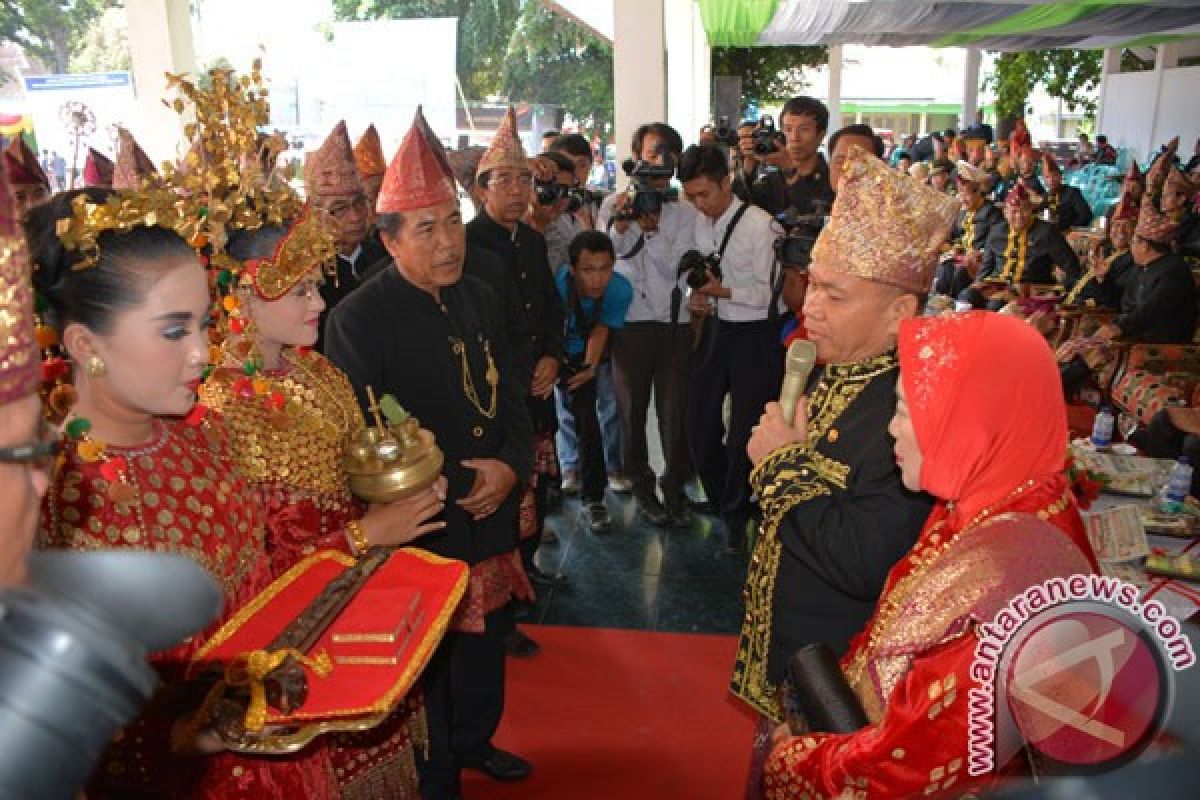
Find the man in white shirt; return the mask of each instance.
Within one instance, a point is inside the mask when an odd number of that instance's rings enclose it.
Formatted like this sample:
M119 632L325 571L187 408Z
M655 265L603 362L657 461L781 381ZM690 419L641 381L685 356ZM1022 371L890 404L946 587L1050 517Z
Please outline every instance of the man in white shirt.
M616 271L630 281L635 293L623 328L613 331L609 341L621 430L622 462L625 478L629 480L643 520L654 526L685 525L691 522L684 487L692 472L686 436L685 420L691 336L686 305L682 299L688 287L677 269L683 252L694 247L695 210L685 202L663 202L661 211L629 218L630 195L620 192L605 199L598 216L598 226L609 233L617 252ZM633 158L661 165L679 163L683 142L677 131L662 122L639 126L633 137ZM666 466L661 478L662 500L658 498L655 472L649 467L646 429L648 406L653 389L661 448ZM667 192L672 178L665 176L647 179L655 190Z
M681 160L678 173L685 195L699 213L694 228L694 248L699 255L719 260L718 271L708 270L706 283L695 288L688 308L707 317L704 335L692 359L686 426L692 458L708 498L725 523L730 550L743 550L753 509L748 481L751 466L745 447L764 403L777 398L782 378L782 353L776 324L769 320L775 260L773 242L783 231L765 211L755 206L747 206L733 195L726 154L712 145L688 147ZM722 418L725 394L731 396L728 431Z

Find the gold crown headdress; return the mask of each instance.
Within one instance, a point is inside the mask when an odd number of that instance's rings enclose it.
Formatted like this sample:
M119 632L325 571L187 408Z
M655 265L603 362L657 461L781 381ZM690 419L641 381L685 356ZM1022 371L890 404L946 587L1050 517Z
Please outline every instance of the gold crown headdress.
M160 188L148 188L142 191L117 190L111 193L103 203L96 203L87 194L79 194L71 201L72 215L57 221L56 233L64 248L81 252L81 258L72 267L75 271L95 266L100 256L99 238L105 233L112 231L123 233L138 227L151 227L158 226L174 229L179 228L186 213L177 196L171 192Z

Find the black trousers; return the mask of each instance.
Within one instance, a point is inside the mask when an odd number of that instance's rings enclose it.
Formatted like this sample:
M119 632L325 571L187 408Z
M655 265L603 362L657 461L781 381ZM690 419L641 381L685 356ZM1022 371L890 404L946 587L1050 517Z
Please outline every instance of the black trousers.
M585 503L602 502L607 481L606 467L604 459L602 435L596 410L597 400L597 381L593 379L571 391L567 391L565 381L560 384L567 396L572 415L575 421L579 452L579 463L581 482L581 500Z
M686 405L688 393L688 367L692 334L688 324L675 325L659 322L634 322L612 332L610 342L615 389L621 425L623 472L633 484L634 497L641 499L656 496L655 476L649 465L646 427L651 390L654 396L659 438L665 463L662 479L663 498L669 505L682 503L685 484L692 472L685 422Z
M1162 410L1155 415L1147 427L1138 429L1130 438L1131 442L1149 457L1176 459L1185 454L1193 465L1200 463L1200 437L1184 432L1173 424L1166 410ZM1200 497L1200 469L1194 469L1190 492L1193 496Z
M751 430L761 417L766 403L779 397L783 372L783 351L778 339L778 325L769 321L735 322L709 318L700 347L694 352L688 392L686 421L687 435L693 462L709 500L717 504L721 515L731 533L744 528L753 511L749 484L750 464L746 449ZM728 430L723 422L723 405L726 394L730 395L731 407Z
M511 607L507 605L485 616L485 631L480 634L449 632L433 655L422 677L429 737L429 757L419 764L420 790L424 800L447 800L459 795L460 772L463 767L477 764L489 757L493 749L491 740L500 722L504 707L505 665L504 634L512 628Z

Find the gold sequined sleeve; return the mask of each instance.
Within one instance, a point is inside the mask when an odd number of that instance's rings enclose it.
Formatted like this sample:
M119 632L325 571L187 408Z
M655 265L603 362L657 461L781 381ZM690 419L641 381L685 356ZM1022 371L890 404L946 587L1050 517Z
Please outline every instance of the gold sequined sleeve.
M831 493L833 489L845 489L849 468L824 456L805 445L798 444L778 449L765 458L753 471L750 478L751 484L758 495L765 519L779 520L793 507L800 502Z

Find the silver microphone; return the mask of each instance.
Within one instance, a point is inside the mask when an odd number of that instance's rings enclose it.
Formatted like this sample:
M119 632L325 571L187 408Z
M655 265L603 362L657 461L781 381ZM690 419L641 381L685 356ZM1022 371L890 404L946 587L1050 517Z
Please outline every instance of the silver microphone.
M785 364L785 372L779 401L784 419L789 425L793 424L796 404L804 392L806 384L816 361L816 347L810 340L798 339L790 344L787 350Z

